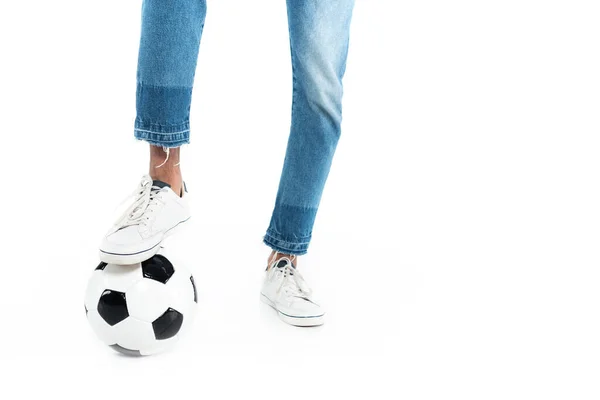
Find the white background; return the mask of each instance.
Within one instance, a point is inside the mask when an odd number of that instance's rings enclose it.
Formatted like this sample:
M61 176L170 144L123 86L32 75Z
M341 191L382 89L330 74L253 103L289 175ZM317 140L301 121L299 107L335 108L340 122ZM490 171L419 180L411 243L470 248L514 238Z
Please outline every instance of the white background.
M193 197L194 223L171 244L194 272L201 296L195 328L172 354L132 360L114 354L95 338L84 317L83 290L97 259L97 247L118 203L130 192L147 168L147 146L133 139L135 77L141 1L3 1L0 5L0 106L2 145L2 284L0 290L1 398L28 398L229 398L598 399L600 395L600 262L600 42L598 1L430 1L357 0L345 88L344 130L320 210L309 255L301 259L300 268L329 313L322 329L300 329L287 326L257 300L268 249L260 243L274 202L290 120L291 77L284 1L210 0L200 55L192 112L192 144L183 150L183 172Z

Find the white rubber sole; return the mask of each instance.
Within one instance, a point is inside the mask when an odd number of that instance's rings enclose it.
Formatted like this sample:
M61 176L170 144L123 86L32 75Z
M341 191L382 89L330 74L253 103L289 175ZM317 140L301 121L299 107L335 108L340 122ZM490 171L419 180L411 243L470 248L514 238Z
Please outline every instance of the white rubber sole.
M276 307L274 303L263 294L261 293L260 297L262 302L268 305L276 311L280 319L290 325L301 327L306 327L319 326L324 324L324 314L319 316L300 317L296 317L280 312Z
M130 265L140 263L147 260L156 254L161 249L161 245L165 239L174 233L180 228L182 224L189 220L192 217L188 217L187 219L179 222L178 224L166 231L161 240L154 246L145 250L129 254L121 254L106 252L101 249L99 251L99 257L101 261L109 264L122 265Z
M120 254L108 253L101 250L99 252L99 257L101 261L108 264L123 265L130 265L140 263L149 259L155 255L160 249L163 238L158 244L151 248L147 250L133 254Z

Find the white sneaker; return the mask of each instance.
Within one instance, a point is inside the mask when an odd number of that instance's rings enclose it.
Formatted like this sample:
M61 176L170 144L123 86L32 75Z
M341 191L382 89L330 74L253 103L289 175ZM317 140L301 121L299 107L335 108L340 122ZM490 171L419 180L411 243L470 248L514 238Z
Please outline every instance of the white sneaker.
M178 226L190 218L190 212L185 185L181 197L174 192L168 184L158 180L152 180L147 174L142 179L137 189L132 195L135 199L132 205L114 225L105 236L101 244L99 253L101 261L108 263L125 265L138 263L148 259L157 253L163 240Z
M317 304L311 300L311 291L291 260L286 257L284 257L271 263L266 272L266 275L261 292L261 300L275 309L282 320L287 323L296 326L316 326L324 324L324 310Z

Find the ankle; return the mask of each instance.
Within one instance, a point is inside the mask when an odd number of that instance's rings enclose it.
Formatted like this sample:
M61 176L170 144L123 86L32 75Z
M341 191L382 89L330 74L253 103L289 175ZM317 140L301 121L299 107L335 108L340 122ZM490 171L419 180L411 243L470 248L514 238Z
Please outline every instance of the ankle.
M287 258L291 261L292 261L293 265L297 267L298 263L298 256L296 255L282 253L277 251L273 250L270 255L268 259L268 268L270 268L274 263L282 258Z
M182 193L183 183L181 170L179 165L180 161L180 156L179 148L170 148L165 149L161 147L154 146L150 146L150 161L149 174L152 179L159 180L169 184L172 190L177 194L181 196Z

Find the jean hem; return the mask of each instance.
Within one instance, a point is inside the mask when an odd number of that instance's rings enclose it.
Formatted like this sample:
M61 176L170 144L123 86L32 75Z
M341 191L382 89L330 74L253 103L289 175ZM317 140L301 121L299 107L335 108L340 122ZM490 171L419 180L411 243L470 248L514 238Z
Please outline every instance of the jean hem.
M160 130L156 130L151 127L149 128L141 127L136 123L134 130L134 137L139 140L146 141L152 145L171 148L178 147L189 143L190 132L189 127L181 126L185 129L179 130L179 126L175 127L170 127L171 132L167 132Z
M263 239L263 243L271 248L276 251L287 254L296 255L302 255L306 254L309 246L310 238L306 238L306 242L291 242L276 238L267 232Z

